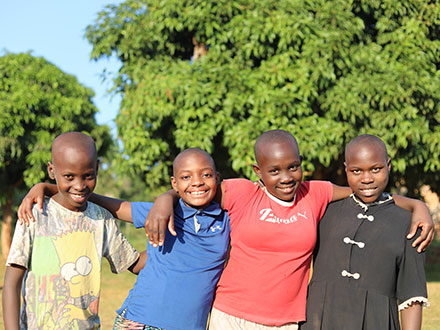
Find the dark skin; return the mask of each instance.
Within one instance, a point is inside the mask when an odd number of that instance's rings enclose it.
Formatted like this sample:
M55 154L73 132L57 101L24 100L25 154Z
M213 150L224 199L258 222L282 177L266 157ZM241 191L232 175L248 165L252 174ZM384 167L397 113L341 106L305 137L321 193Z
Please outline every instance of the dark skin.
M68 209L78 212L85 210L88 198L95 187L98 167L95 145L93 139L84 134L76 132L71 132L60 135L55 140L52 146L52 162L49 162L48 169L49 176L57 181L56 190L57 190L53 197L57 202ZM6 329L19 329L20 298L22 282L26 270L23 266L12 264L6 268L2 301L3 303L3 316ZM146 252L144 251L133 265L128 269L137 275L144 266L146 259Z
M146 218L145 229L150 243L154 246L159 246L163 245L167 226L171 234L175 235L173 216L174 205L178 199L176 194L171 190L157 198L153 207ZM395 195L395 201L397 205L412 212L413 214L411 227L407 237L409 239L415 236L418 228L422 229L420 236L414 241L413 246L418 246L418 252L424 251L434 238L434 226L428 209L423 202L401 196ZM41 183L34 186L24 198L18 210L18 218L20 223L32 221L35 221L32 214L32 208L33 202L37 204L38 209L42 212L42 208L44 195L51 196L57 192L57 186ZM259 162L259 152L263 153L270 148L273 143L277 143L277 139L287 143L299 154L298 147L295 138L285 131L276 130L274 135L268 132L262 134L256 143L255 150L257 158L257 164L254 165L254 171L262 166ZM131 219L131 211L128 202L121 201L102 196L97 196L93 193L90 200L99 204L106 208L120 219L124 219L123 214L130 213ZM347 197L352 189L345 187L339 187L343 190L335 189L333 199L335 200ZM214 200L223 205L222 201L224 192L224 188L221 183Z
M302 171L300 164L302 158L299 154L298 145L294 137L289 132L278 130L263 133L258 139L254 148L257 162L253 167L255 172L260 178L264 180L263 173L266 168L268 177L273 177L269 172L276 168L277 174L283 176L275 181L281 185L299 181L299 177L294 172ZM173 220L173 209L178 199L176 194L172 191L168 191L157 198L154 205L148 214L145 225L146 230L150 243L154 246L159 246L163 245L167 226L171 234L175 235ZM421 252L432 242L434 235L433 223L428 209L424 203L420 201L396 195L395 198L396 205L413 212L412 224L407 238L410 239L416 234L418 227L423 228L420 236L414 241L413 246L418 246L418 251ZM332 201L338 200L348 197L352 192L350 188L333 185L333 192ZM296 188L287 192L284 197L283 194L273 193L278 189L272 188L268 191L282 200L290 201L293 198ZM215 200L223 207L224 189L224 185L220 184ZM275 183L274 188L278 185Z
M379 138L369 135L362 135L351 141L347 146L345 154L345 170L347 174L347 179L350 186L355 193L357 197L367 204L376 201L382 194L387 186L391 165L390 158L388 157L385 145ZM422 307L421 303L416 302L401 311L401 320L402 330L420 330L422 319Z

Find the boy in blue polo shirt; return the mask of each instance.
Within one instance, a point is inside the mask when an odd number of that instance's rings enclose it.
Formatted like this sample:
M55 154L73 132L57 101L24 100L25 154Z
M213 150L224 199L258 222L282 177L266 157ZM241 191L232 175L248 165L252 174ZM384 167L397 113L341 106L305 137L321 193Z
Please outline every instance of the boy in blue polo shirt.
M193 148L184 150L174 159L171 181L174 190L179 194L180 201L174 210L176 237L167 232L166 244L156 249L150 243L147 248L147 259L146 264L139 274L136 283L121 307L117 312L114 329L132 329L205 330L214 295L216 284L222 273L229 243L230 224L228 214L221 209L218 203L212 201L215 195L219 178L212 156L200 149ZM131 205L131 217L136 227L143 227L147 213L151 207L152 203L134 202ZM121 202L126 205L130 202Z

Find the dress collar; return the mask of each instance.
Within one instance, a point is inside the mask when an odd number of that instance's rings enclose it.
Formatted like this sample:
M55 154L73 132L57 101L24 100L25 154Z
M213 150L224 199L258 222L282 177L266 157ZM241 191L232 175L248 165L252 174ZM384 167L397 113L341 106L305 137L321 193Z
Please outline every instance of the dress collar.
M211 201L209 205L206 208L202 209L197 209L190 207L185 204L181 198L179 199L179 203L175 208L175 214L184 219L186 219L192 217L197 214L211 216L211 217L215 217L219 215L222 211L219 204L215 202Z
M358 206L362 208L365 212L371 207L373 206L382 204L387 203L393 200L393 198L391 194L384 192L375 202L369 203L365 203L362 201L353 193L350 196L355 202Z

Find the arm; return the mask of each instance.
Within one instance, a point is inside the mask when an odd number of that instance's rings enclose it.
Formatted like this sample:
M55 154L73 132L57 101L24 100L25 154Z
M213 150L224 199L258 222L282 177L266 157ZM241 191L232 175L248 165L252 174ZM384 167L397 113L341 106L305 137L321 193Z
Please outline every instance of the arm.
M416 302L407 308L403 309L400 313L401 313L401 320L402 330L421 330L422 318L422 307L421 303Z
M24 267L16 265L7 266L5 274L3 292L2 298L3 312L3 316L5 328L9 330L19 330L20 301L21 297L20 297L22 282L26 270Z
M155 247L162 246L165 238L165 234L167 225L169 230L171 234L175 236L177 235L174 229L174 208L177 204L179 199L178 194L174 190L170 190L157 197L152 207L147 216L145 223L145 229L146 233L149 238L149 243Z
M343 199L349 197L352 193L353 192L351 188L349 187L337 186L339 185L332 184L333 188L332 202L335 201Z
M132 223L131 202L105 196L93 193L92 193L88 200L108 210L116 218L128 222Z
M144 251L140 253L140 257L138 259L133 265L128 268L128 270L134 274L138 275L140 271L144 268L147 259L147 255L146 251Z
M42 208L43 204L44 196L52 196L58 192L57 185L46 183L40 183L31 188L31 189L24 198L20 205L17 213L20 224L24 223L29 224L29 221L36 221L32 214L32 205L36 202L39 213L43 212ZM127 222L132 222L131 213L131 204L130 202L104 196L93 193L88 200L103 207L110 211L114 217Z
M414 247L419 246L417 250L419 253L426 250L427 246L431 243L434 237L434 227L432 219L429 210L426 205L426 204L419 200L413 199L398 195L392 194L396 205L402 208L412 212L412 218L410 230L407 237L409 239L413 238L416 233L418 228L422 229L420 236L413 242L412 246Z
M19 207L17 212L18 220L21 225L25 222L28 226L30 221L35 222L35 219L32 213L32 207L35 202L37 204L37 208L40 213L43 213L43 206L44 196L52 196L59 192L56 185L47 183L38 183L32 187L23 199Z

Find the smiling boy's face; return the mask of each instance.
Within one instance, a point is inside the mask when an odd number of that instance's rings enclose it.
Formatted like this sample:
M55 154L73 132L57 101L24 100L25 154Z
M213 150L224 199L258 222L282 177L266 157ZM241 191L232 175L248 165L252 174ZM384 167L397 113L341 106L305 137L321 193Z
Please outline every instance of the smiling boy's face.
M84 211L86 207L88 199L96 186L97 180L98 165L95 146L93 140L84 134L76 132L69 132L58 137L55 141L52 148L52 162L48 162L48 171L50 178L56 181L58 193L52 197L59 204L72 211Z
M174 189L182 199L187 206L198 209L202 209L208 206L211 201L214 197L216 193L219 176L216 171L215 166L211 158L203 152L197 150L182 153L177 157L174 163L174 174L171 178L171 182Z
M358 144L347 148L346 153L345 169L347 176L347 180L349 185L353 191L363 202L368 203L374 202L381 196L387 185L389 177L390 167L390 160L387 156L386 150L382 144L377 141L370 143Z

